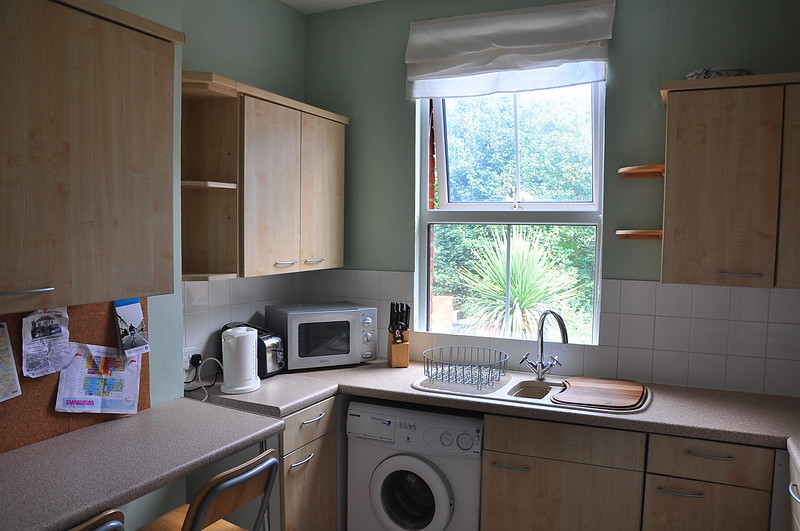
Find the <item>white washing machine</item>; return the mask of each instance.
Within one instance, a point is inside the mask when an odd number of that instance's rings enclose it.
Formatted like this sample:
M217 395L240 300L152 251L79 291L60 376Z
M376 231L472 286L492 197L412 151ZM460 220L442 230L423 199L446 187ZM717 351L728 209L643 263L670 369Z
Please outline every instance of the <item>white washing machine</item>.
M347 508L348 531L471 531L479 530L482 429L482 420L473 418L417 411L386 406L351 402L348 409L347 424L348 449Z

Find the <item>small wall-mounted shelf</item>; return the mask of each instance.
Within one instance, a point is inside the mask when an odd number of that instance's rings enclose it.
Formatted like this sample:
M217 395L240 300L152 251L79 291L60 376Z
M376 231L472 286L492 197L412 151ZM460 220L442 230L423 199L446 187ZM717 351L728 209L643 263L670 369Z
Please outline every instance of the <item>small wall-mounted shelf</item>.
M617 230L616 235L622 239L646 239L659 240L663 238L663 230Z
M625 178L663 178L665 175L665 164L659 164L657 165L645 165L625 167L619 169L617 172Z

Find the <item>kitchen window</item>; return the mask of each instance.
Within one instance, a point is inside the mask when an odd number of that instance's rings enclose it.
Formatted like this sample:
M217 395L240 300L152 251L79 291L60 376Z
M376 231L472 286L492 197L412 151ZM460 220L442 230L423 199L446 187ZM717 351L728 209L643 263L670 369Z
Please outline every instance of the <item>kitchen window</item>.
M567 323L572 343L596 343L601 239L604 102L608 41L611 37L615 0L585 0L580 2L415 22L411 23L406 53L408 98L417 100L418 117L417 302L416 329L433 332L524 339L536 338L538 318L547 308L561 313Z
M568 322L571 342L588 344L594 342L601 226L600 204L602 174L603 82L540 90L458 98L440 98L420 102L422 145L429 146L421 168L419 232L419 300L426 309L424 317L429 332L525 339L536 338L536 324L542 311L553 308Z

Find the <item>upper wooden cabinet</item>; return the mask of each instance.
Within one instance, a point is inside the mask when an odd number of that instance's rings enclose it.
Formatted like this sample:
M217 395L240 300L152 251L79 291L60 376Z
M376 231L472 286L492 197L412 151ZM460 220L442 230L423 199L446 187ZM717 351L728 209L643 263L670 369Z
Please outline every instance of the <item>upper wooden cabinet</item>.
M183 34L94 0L81 0L74 9L68 1L28 0L0 2L0 69L5 79L0 96L0 153L4 154L0 170L0 246L4 255L0 265L0 313L153 295L173 291L172 213L174 44L183 42ZM32 291L14 296L6 293Z
M667 129L662 270L662 282L755 287L800 287L800 254L797 230L800 214L800 117L800 73L667 83L662 86L662 94L667 104Z
M245 277L340 267L343 263L344 164L344 128L347 118L212 74L184 71L183 82L182 207L184 280Z

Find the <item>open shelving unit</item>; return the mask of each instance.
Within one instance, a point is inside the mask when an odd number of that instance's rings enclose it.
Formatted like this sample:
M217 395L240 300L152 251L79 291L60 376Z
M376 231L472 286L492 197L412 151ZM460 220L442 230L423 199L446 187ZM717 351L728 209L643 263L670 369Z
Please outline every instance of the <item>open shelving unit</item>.
M655 165L644 165L624 167L618 170L618 174L627 179L638 178L664 178L665 174L665 164L657 164ZM661 240L663 237L663 230L617 230L615 233L619 238L624 239L654 240Z

